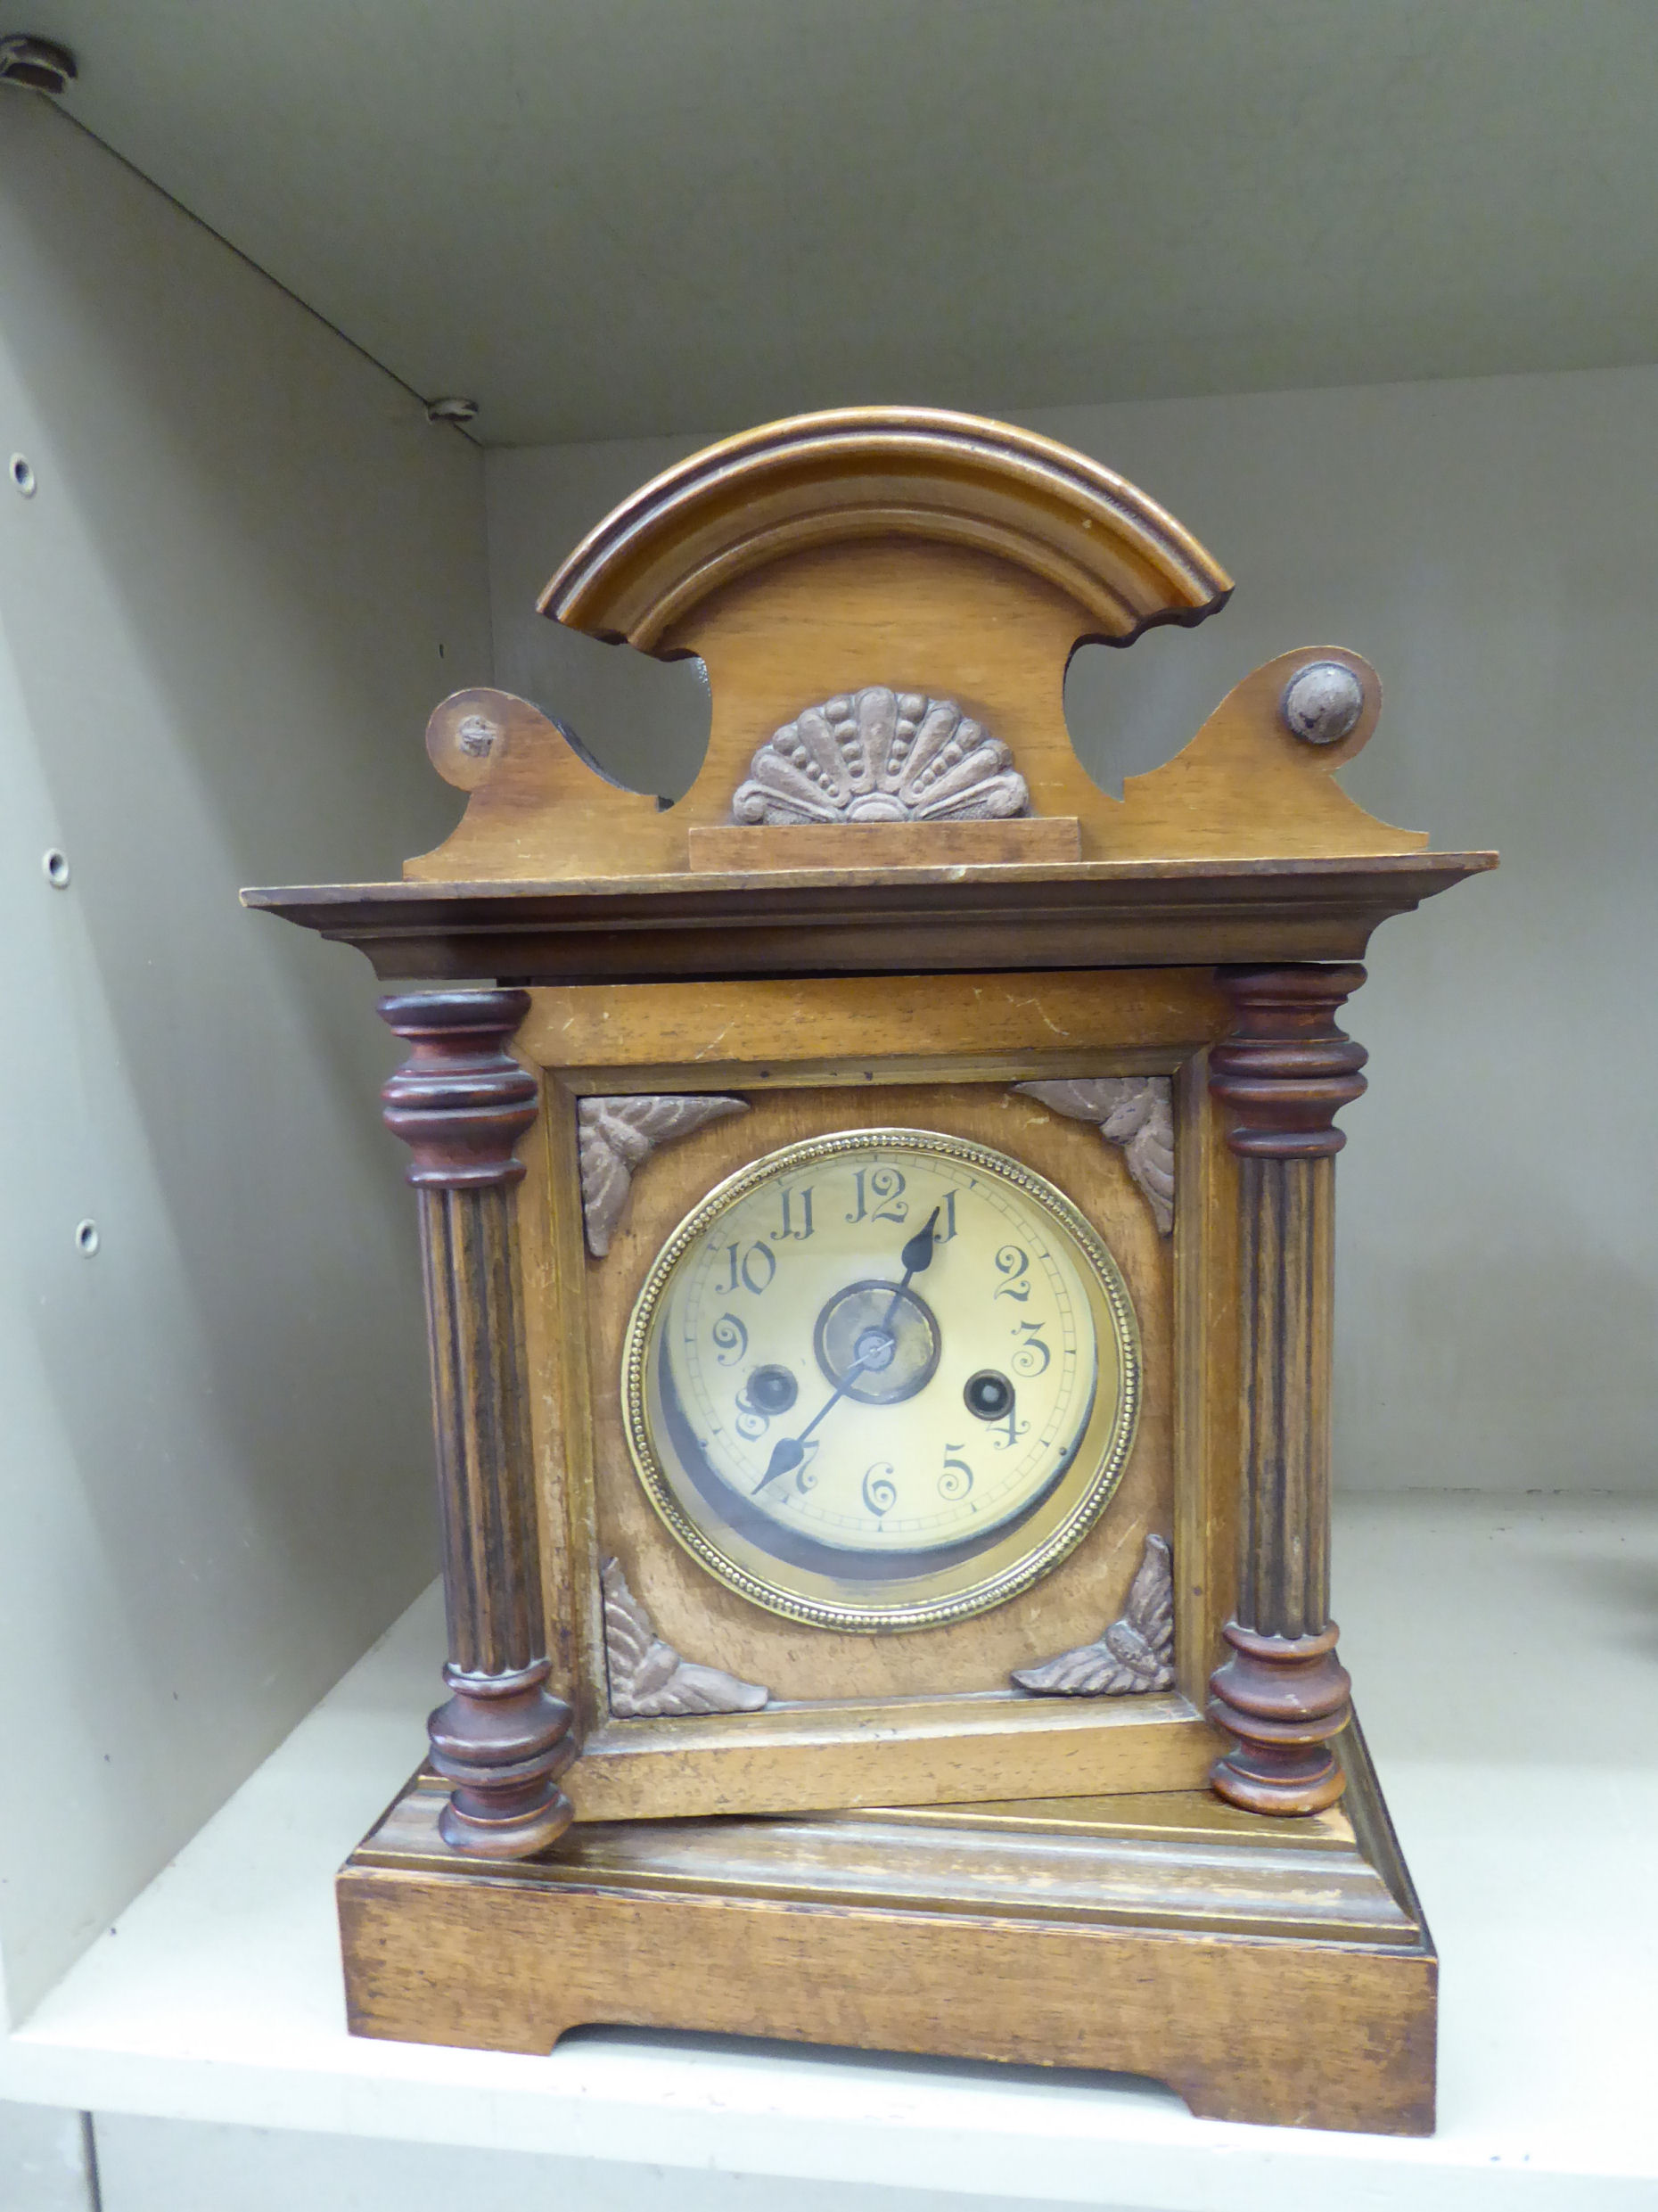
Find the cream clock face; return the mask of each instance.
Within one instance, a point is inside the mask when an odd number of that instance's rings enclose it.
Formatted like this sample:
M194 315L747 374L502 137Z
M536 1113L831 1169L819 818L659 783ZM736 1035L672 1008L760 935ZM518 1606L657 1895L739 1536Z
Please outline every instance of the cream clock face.
M874 1629L924 1625L978 1611L1022 1590L1075 1545L1105 1505L1130 1448L1139 1395L1138 1342L1126 1286L1096 1231L1056 1188L1005 1154L922 1130L874 1130L818 1138L774 1153L719 1187L677 1229L649 1273L633 1317L624 1354L623 1404L634 1460L652 1501L673 1534L721 1580L768 1608L828 1626Z

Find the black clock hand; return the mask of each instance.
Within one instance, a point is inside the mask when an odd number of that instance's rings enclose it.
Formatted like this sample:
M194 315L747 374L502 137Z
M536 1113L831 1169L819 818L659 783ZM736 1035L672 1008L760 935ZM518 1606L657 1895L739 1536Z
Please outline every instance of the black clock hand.
M769 1484L799 1468L805 1460L805 1442L859 1375L879 1354L873 1350L857 1361L843 1377L832 1395L797 1437L779 1439L774 1446L766 1472L752 1494L758 1496ZM900 1256L905 1270L901 1282L895 1287L880 1330L883 1336L899 1300L913 1277L930 1266L935 1252L935 1227L940 1208L936 1205L925 1224L905 1243ZM891 1346L890 1337L884 1345L890 1358Z
M926 1223L906 1242L900 1255L905 1270L901 1282L895 1288L882 1325L883 1328L889 1327L899 1303L914 1276L929 1267L935 1254L936 1246L934 1232L940 1208L935 1206Z
M869 1362L867 1356L854 1362L827 1401L797 1437L781 1439L774 1445L767 1468L752 1495L757 1495L773 1481L798 1468L804 1460L806 1441Z

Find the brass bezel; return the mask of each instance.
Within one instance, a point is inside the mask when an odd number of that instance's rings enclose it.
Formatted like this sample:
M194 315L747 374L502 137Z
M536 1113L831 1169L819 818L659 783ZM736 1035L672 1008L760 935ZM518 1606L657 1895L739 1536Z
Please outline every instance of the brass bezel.
M1098 1521L1120 1482L1134 1443L1142 1397L1139 1331L1127 1283L1098 1231L1057 1187L1009 1155L972 1140L914 1128L883 1127L837 1131L775 1149L720 1182L679 1222L646 1274L623 1338L621 1409L630 1456L649 1501L674 1540L727 1588L774 1615L824 1628L871 1633L935 1627L971 1617L1021 1594L1071 1553ZM901 1603L852 1603L823 1594L830 1578L774 1558L731 1531L718 1542L688 1513L668 1476L652 1435L647 1407L649 1355L654 1319L672 1274L686 1251L720 1214L781 1172L833 1156L891 1148L921 1150L973 1164L1014 1186L1042 1209L1073 1247L1103 1355L1108 1343L1115 1348L1120 1385L1114 1406L1102 1387L1075 1458L1030 1518L991 1542L977 1558L907 1577Z

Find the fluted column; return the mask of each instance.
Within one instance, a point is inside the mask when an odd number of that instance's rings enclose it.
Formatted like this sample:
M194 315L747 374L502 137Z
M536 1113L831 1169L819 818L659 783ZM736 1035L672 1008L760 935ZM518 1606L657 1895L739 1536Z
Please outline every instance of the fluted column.
M381 1000L382 1016L413 1049L382 1090L386 1122L414 1153L406 1179L417 1188L431 1372L449 1656L443 1677L452 1695L428 1720L433 1766L455 1786L439 1824L452 1848L488 1858L528 1858L556 1841L573 1816L556 1780L576 1756L570 1706L549 1694L522 1321L519 1307L513 1187L525 1172L513 1148L536 1120L538 1084L503 1048L529 1008L525 991L476 989L394 996Z
M1227 1801L1262 1813L1297 1814L1323 1810L1341 1795L1344 1780L1328 1745L1350 1716L1350 1679L1334 1654L1339 1630L1328 1617L1333 1266L1334 1155L1346 1141L1333 1117L1363 1092L1365 1052L1335 1026L1334 1014L1365 979L1361 966L1221 968L1218 979L1236 1010L1235 1032L1211 1052L1211 1090L1235 1116L1227 1136L1240 1169L1240 1349L1244 1470L1237 1611L1222 1632L1232 1655L1211 1678L1211 1716L1238 1740L1211 1772L1212 1787Z

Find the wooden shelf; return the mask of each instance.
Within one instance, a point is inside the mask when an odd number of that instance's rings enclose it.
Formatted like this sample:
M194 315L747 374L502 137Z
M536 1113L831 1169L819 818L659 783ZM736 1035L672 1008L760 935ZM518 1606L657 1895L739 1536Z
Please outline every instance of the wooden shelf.
M653 2165L1060 2203L1112 2200L1144 2207L1319 2208L1340 2201L1431 2208L1489 2204L1511 2174L1527 2205L1621 2206L1658 2183L1658 2119L1649 2091L1658 2056L1658 1945L1638 1901L1658 1821L1658 1777L1647 1724L1658 1687L1649 1594L1658 1554L1658 1503L1412 1493L1338 1500L1335 1590L1371 1744L1444 1959L1440 2133L1426 2142L1233 2126L1193 2119L1171 2093L1142 2083L608 2030L579 2033L541 2059L354 2040L345 2034L331 1883L333 1871L414 1764L442 1642L435 1591L420 1600L86 1955L4 2049L0 2095L94 2109L597 2159L617 2169Z

